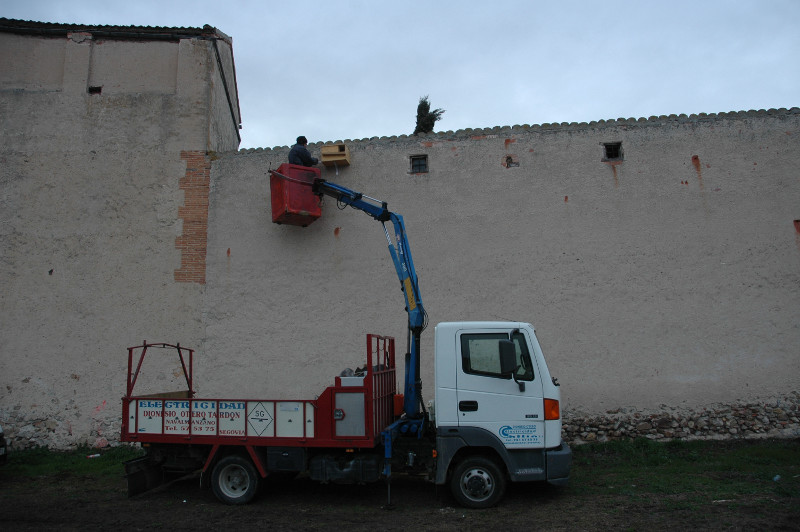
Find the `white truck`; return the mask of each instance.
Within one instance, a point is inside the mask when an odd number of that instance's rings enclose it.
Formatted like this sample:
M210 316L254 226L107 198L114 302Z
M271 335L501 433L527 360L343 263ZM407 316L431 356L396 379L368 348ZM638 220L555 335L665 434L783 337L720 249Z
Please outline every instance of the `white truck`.
M463 505L473 507L493 504L502 495L504 478L514 481L544 480L557 485L567 484L571 462L571 451L561 438L560 389L555 379L551 376L533 328L529 323L485 322L449 322L438 324L435 329L435 382L436 392L434 404L437 456L436 483L449 482L454 496ZM500 493L490 493L493 483Z
M403 394L396 392L395 339L368 334L366 356L362 369L335 377L334 383L315 399L293 400L270 398L195 398L193 375L194 351L178 345L145 343L128 349L127 393L123 399L122 441L142 443L147 455L126 463L129 495L160 485L167 473L201 470L201 485L210 485L218 499L231 504L247 504L255 495L260 482L269 475L303 473L320 482L363 483L384 479L389 487L393 472L420 475L439 485L448 484L455 499L465 507L486 508L501 500L508 481L544 481L557 485L567 484L571 463L571 450L561 439L560 387L550 373L533 328L529 323L484 321L439 323L435 329L435 398L429 411L422 402L420 368L420 335L427 323L402 217L389 211L384 203L320 179L314 168L280 168L289 175L273 171L273 179L287 180L303 190L335 197L338 203L363 211L382 223L392 221L395 231L395 243L383 225L406 302L409 319ZM133 393L146 355L157 347L177 350L188 388L144 396ZM299 211L278 220L299 225L310 223L306 211Z

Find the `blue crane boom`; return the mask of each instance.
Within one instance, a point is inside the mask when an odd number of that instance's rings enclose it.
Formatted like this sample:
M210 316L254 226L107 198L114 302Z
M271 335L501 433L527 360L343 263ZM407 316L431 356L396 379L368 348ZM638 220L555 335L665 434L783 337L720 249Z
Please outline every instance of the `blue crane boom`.
M404 410L407 418L419 418L422 412L420 365L420 337L427 324L427 316L422 302L418 280L402 216L388 210L387 203L376 199L323 179L315 179L312 185L312 191L319 196L324 195L335 198L339 204L352 207L366 213L374 219L381 222L385 233L390 254L405 297L406 309L408 316L408 349L405 362ZM395 238L393 242L385 222L392 222Z
M405 297L406 309L408 316L408 347L405 359L404 410L407 419L419 419L424 417L424 410L421 393L420 360L420 337L427 325L427 315L421 297L418 281L402 216L388 210L387 203L317 177L309 182L297 180L274 171L269 172L276 176L299 184L310 186L314 195L334 197L338 204L352 207L365 213L382 224L387 241L390 254ZM394 241L385 223L391 221L394 231Z

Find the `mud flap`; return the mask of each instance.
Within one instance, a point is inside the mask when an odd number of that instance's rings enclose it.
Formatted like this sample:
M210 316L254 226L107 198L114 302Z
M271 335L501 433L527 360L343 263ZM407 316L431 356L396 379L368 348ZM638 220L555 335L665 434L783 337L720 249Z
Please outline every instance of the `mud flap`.
M160 485L164 482L164 477L162 468L157 464L153 463L149 456L142 457L124 462L128 487L128 498L152 489Z

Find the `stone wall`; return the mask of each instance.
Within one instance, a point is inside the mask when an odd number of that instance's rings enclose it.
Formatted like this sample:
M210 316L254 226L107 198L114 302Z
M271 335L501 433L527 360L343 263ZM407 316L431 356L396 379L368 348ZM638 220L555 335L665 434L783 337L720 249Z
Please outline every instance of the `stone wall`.
M652 440L665 441L676 439L685 440L714 440L768 438L800 438L800 398L795 394L769 402L748 404L718 405L697 409L666 408L659 411L639 411L634 408L621 408L598 415L588 415L568 410L562 413L564 420L562 438L571 445L627 439L647 438ZM30 418L8 416L0 420L6 428L6 438L13 450L34 447L62 448L72 435L64 432L63 427L56 417ZM120 418L92 416L90 439L84 443L100 447L117 444L121 427ZM6 419L14 419L12 423L6 423ZM20 414L18 407L14 414Z
M621 408L598 415L589 415L568 411L564 413L563 438L573 444L642 438L657 440L680 439L684 440L703 439L760 438L800 438L800 395L796 392L788 396L768 402L746 404L716 405L698 409L676 408L666 408L660 411L639 411L629 408Z

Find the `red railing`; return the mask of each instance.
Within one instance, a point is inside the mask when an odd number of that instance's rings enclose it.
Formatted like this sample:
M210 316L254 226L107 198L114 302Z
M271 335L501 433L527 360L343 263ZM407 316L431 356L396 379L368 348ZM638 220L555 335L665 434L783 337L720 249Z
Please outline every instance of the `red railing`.
M395 340L391 337L367 334L367 351L369 368L372 378L365 384L367 388L366 396L367 400L366 411L367 434L377 437L394 419L394 397L396 389Z
M358 385L343 385L340 377L315 400L196 398L193 388L193 350L170 344L145 344L129 348L127 394L123 399L122 441L179 442L242 444L280 440L281 445L352 447L372 447L379 441L380 433L394 421L394 399L396 392L395 338L369 334L367 338L367 362ZM135 385L148 349L154 347L175 349L180 359L188 390L134 396ZM363 398L363 433L341 436L336 434L335 402L337 394L356 394ZM226 413L236 413L236 421L228 421ZM283 411L283 406L296 407L297 412ZM279 429L282 419L289 421Z

